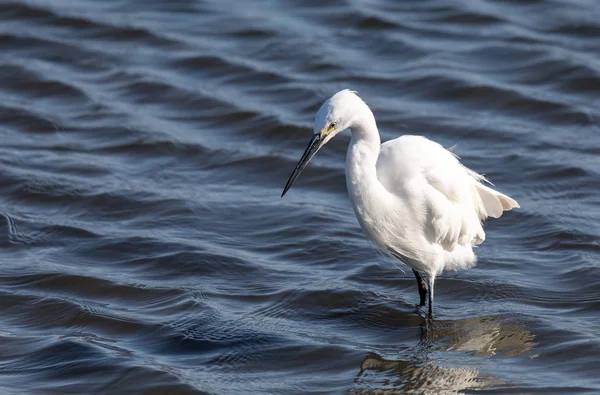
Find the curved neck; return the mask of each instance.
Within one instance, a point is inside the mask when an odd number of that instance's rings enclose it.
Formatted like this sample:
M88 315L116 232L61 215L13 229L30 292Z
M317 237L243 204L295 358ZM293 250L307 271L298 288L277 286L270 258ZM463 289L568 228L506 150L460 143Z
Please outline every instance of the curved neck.
M381 142L375 119L372 113L369 111L368 113L363 115L360 120L354 123L351 127L352 137L348 153L347 160L350 160L351 153L353 159L360 162L362 168L372 167L375 171L375 165L379 154Z
M381 141L374 117L371 113L369 117L363 117L361 122L355 123L352 127L352 138L348 150L346 161L346 174L347 188L351 199L354 203L355 208L363 204L356 204L369 199L369 192L378 190L381 185L377 177L376 165L380 150Z

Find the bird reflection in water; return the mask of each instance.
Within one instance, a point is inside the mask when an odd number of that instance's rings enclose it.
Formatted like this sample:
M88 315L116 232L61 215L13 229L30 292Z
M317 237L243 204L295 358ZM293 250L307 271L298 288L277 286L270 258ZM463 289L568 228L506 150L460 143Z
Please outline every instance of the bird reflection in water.
M356 378L353 393L404 394L457 394L468 389L494 388L502 385L504 381L501 377L481 372L473 366L451 366L451 358L444 358L444 367L431 356L435 352L460 352L478 356L510 357L529 353L535 345L535 336L530 332L522 328L516 320L501 316L487 316L454 321L435 320L435 327L426 327L426 321L422 326L421 339L417 346L409 352L407 359L387 359L374 352L368 354L361 364L360 371ZM458 359L464 362L464 358Z

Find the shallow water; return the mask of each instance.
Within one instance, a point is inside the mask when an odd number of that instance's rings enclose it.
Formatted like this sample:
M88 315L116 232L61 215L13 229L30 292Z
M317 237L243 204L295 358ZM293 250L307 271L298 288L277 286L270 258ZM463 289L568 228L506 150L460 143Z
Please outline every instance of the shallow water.
M516 1L276 0L162 1L9 0L0 3L0 255L0 394L378 393L379 388L399 393L588 394L600 392L600 5L594 0ZM478 249L479 265L470 271L444 274L436 283L437 321L429 329L414 307L419 298L413 274L373 251L360 232L345 191L344 158L349 136L340 136L318 155L283 200L278 196L309 139L315 110L331 93L346 87L356 89L375 112L384 141L402 134L421 134L454 149L466 165L487 176L502 191L517 199L523 208L486 223L487 241Z

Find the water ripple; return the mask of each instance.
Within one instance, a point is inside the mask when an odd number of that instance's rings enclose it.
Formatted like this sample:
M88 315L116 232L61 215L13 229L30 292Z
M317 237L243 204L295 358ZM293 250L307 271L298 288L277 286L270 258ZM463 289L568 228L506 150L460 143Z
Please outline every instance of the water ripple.
M598 393L600 221L598 156L600 152L597 99L600 77L600 9L594 1L446 2L347 1L237 1L170 2L90 1L13 0L0 4L0 252L0 392L4 394L123 393L360 393L387 392ZM431 326L422 317L413 273L375 252L362 235L346 196L343 168L348 136L339 136L319 154L283 201L278 195L308 141L315 112L325 97L342 88L357 89L373 109L384 140L403 134L422 134L456 150L466 165L485 174L523 208L486 224L487 240L478 250L479 265L471 271L445 274L437 282L437 318Z

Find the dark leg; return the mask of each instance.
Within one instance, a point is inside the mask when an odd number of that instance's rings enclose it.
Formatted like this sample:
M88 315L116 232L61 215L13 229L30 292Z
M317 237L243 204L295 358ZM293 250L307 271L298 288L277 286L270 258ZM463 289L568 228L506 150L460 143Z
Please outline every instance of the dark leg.
M433 318L433 299L431 296L429 299L429 318Z
M429 275L428 281L429 283L429 318L433 320L433 311L434 293L434 289L435 275Z
M417 281L420 298L420 302L419 306L425 306L426 302L427 292L428 294L426 282L419 272L413 270L414 273Z

